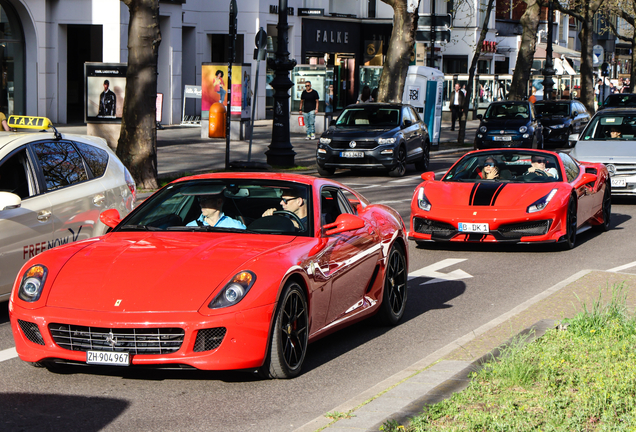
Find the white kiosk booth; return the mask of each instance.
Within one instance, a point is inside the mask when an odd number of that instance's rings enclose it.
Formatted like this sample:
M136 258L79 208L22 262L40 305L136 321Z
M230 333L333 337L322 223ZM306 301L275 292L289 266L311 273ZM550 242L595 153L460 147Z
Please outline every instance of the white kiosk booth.
M429 131L432 146L439 146L442 112L444 74L438 69L422 66L409 66L402 101L413 106L420 114Z

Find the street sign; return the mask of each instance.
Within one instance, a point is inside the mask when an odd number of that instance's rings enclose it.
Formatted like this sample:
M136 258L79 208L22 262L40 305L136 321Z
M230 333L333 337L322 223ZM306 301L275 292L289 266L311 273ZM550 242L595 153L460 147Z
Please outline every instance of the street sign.
M603 62L604 58L604 48L600 45L594 45L593 48L593 66L598 66Z
M451 14L445 15L435 15L435 27L444 27L451 28ZM418 19L418 30L424 30L419 27L429 27L433 26L433 15L420 15Z
M427 31L422 31L418 30L416 33L415 40L418 42L431 42L431 36L434 32L434 43L443 42L449 42L451 39L451 30L436 30L435 32Z

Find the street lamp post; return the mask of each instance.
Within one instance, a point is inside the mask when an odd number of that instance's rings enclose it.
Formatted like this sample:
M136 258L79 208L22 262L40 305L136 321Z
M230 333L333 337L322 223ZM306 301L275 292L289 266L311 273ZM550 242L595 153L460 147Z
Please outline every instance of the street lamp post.
M289 90L293 85L288 73L296 66L296 61L289 58L288 43L288 15L287 0L279 0L278 19L278 45L274 58L268 58L268 66L275 71L275 77L270 84L274 89L274 111L272 131L272 140L266 153L268 165L293 167L295 154L290 139L290 127Z
M544 70L544 76L543 85L544 89L543 100L552 100L552 93L554 82L552 78L554 74L552 47L553 35L553 21L554 15L553 4L553 0L549 0L548 17L548 24L546 54L546 60Z
M236 40L237 28L237 17L238 13L236 0L230 0L229 21L229 33L230 43L228 55L227 86L227 90L226 131L225 169L228 170L230 167L230 149L231 127L232 86L232 66L234 61Z

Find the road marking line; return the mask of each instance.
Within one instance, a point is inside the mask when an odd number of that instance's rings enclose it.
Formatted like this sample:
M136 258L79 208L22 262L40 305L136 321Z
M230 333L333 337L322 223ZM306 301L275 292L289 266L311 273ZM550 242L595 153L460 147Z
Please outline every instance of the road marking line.
M412 272L409 275L409 279L420 277L428 277L432 279L420 284L421 285L457 280L461 279L472 278L473 276L460 269L455 270L449 273L444 273L437 271L439 270L467 260L465 259L445 259L443 260L428 266Z
M636 261L620 266L607 270L609 272L619 272L625 269L630 268L636 266Z
M421 177L419 176L412 176L404 178L395 180L388 181L390 182L388 183L401 183L415 180L420 181L421 181Z
M11 348L0 351L0 362L1 362L12 359L13 358L18 357L18 355L15 347Z

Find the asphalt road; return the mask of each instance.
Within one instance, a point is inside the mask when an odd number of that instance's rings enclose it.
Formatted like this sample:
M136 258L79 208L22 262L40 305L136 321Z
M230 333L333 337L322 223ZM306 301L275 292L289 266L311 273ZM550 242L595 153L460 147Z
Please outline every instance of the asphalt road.
M0 363L0 431L43 431L47 430L120 431L138 430L193 431L292 431L469 332L582 269L606 270L633 261L636 254L636 200L616 199L613 206L612 229L603 235L588 231L577 237L578 245L573 250L560 252L550 246L434 245L422 249L410 244L410 273L420 269L424 275L409 282L409 299L404 319L394 328L381 327L369 322L359 323L310 345L302 376L290 381L265 381L243 372L164 371L121 368L105 369L75 367L68 373L53 373L32 367L14 357ZM420 180L418 174L410 170L405 178L393 179L376 175L355 176L349 173L336 174L336 179L357 189L372 201L392 205L408 220L410 197ZM0 305L0 359L13 345L5 303ZM437 156L432 162L431 169L442 172L455 160L457 156Z

